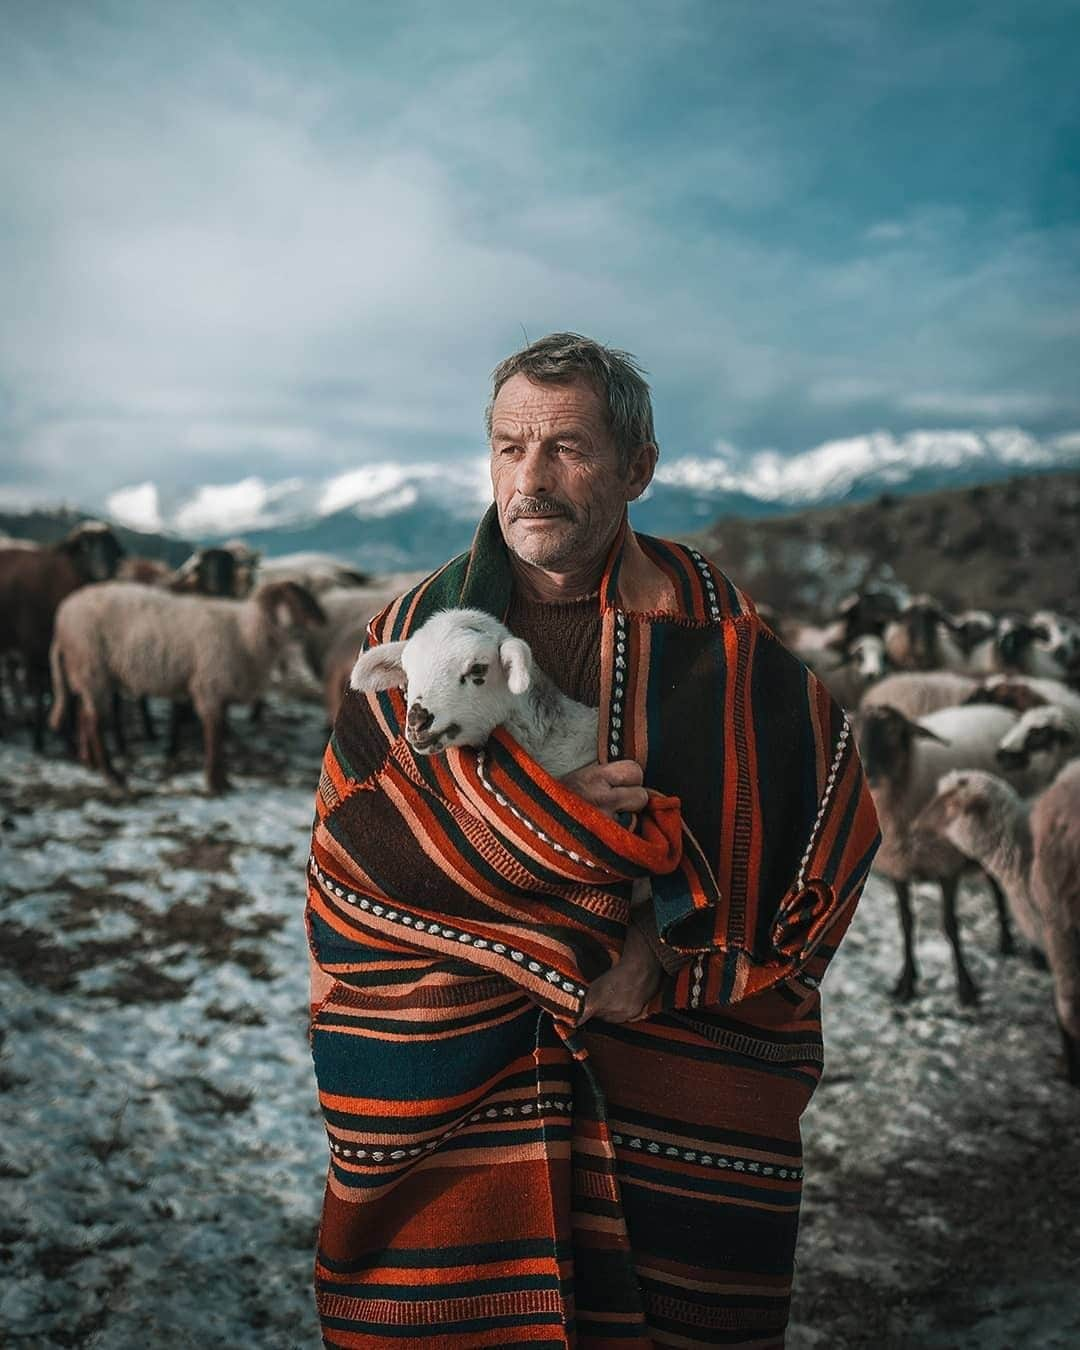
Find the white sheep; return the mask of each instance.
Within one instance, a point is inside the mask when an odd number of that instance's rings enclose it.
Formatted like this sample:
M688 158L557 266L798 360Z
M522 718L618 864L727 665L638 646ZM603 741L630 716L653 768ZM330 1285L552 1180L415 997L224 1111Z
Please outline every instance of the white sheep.
M1006 769L1033 769L1045 781L1050 781L1065 763L1080 754L1080 710L1052 704L1026 710L999 743L996 754L999 765Z
M944 776L920 818L923 829L935 831L994 876L1005 891L1018 926L1031 945L1045 954L1054 982L1055 1001L1070 1082L1080 1087L1080 760L1066 766L1030 807L1009 785L989 772L955 771Z
M272 581L292 580L321 599L322 594L335 588L364 586L370 581L369 576L350 564L331 554L315 552L299 552L259 560L255 575L256 585Z
M183 595L136 583L113 582L81 588L59 605L50 657L54 702L51 718L54 728L62 724L68 691L80 698L80 742L84 757L118 781L101 736L101 721L107 717L115 687L135 696L156 696L177 700L190 698L203 725L208 789L215 793L227 788L221 745L227 704L256 700L267 684L276 655L297 630L325 621L316 600L292 582L264 584L246 601Z
M974 695L980 686L973 677L949 671L931 670L927 671L904 671L890 674L867 689L862 696L859 706L860 714L874 706L891 706L911 719L916 719L943 708L962 704Z
M910 883L924 879L938 882L942 890L944 927L953 951L960 1002L975 1003L979 993L964 963L956 912L956 900L960 875L969 865L968 860L946 841L915 826L916 819L935 792L938 779L952 768L976 768L1002 772L996 760L997 746L1018 719L1016 712L993 705L948 707L914 721L888 705L873 706L860 713L858 739L863 765L878 813L883 837L873 868L892 881L897 896L904 947L904 964L894 992L899 998L912 998L918 977L914 957L914 924L910 898ZM1006 900L994 883L1003 952L1011 950ZM1042 784L1031 771L1008 774L1025 793Z
M412 748L420 754L433 754L454 746L483 746L495 728L501 725L551 775L559 778L597 759L598 710L569 699L534 662L529 645L484 611L458 608L433 614L408 640L384 643L361 655L353 667L349 686L361 693L393 688L404 688L407 710L405 736Z

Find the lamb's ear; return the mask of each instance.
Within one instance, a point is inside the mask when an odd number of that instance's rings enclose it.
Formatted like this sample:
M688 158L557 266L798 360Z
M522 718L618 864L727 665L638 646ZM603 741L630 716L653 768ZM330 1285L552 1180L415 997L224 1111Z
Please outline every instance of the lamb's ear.
M499 649L500 660L511 693L520 694L527 691L531 684L532 654L527 643L520 639L511 637L503 640Z
M368 693L394 688L404 688L407 682L401 659L405 641L396 641L379 645L360 655L351 672L349 683L351 688L359 692Z

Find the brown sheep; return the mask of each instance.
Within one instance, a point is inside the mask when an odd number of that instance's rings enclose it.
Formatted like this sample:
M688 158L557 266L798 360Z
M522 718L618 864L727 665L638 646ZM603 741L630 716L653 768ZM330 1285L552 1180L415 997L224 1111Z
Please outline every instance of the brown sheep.
M63 540L51 546L34 549L15 547L0 549L0 655L13 654L21 661L26 684L34 700L33 745L40 752L44 747L45 695L48 688L49 650L57 608L67 595L89 583L103 581L113 576L124 551L110 528L100 522L86 521L75 527Z

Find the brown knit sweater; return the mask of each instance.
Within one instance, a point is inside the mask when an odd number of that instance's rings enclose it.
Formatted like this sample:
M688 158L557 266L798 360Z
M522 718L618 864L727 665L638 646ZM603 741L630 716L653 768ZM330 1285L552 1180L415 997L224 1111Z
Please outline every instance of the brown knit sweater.
M543 602L526 598L516 588L505 622L512 633L528 642L537 665L550 676L565 695L590 707L598 707L600 695L600 649L602 625L597 593L569 600ZM652 901L634 909L633 921L666 971L671 973L681 968L690 958L663 943L658 934Z

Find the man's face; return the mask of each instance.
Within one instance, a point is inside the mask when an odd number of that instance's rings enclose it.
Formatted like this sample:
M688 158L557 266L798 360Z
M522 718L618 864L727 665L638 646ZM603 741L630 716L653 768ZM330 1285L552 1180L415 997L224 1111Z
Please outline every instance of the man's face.
M521 373L509 378L496 395L492 411L491 477L502 533L510 550L524 562L556 574L584 569L610 547L627 503L637 498L650 481L655 460L655 447L642 447L624 473L600 396L582 380L566 384L534 383Z

